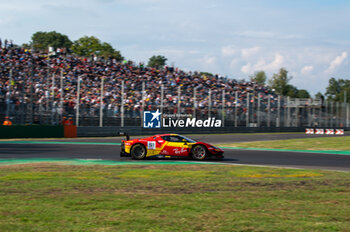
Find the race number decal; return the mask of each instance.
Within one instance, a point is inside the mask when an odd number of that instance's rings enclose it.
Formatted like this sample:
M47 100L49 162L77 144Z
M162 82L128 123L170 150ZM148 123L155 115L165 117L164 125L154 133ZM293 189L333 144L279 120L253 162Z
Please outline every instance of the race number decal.
M152 150L156 149L156 142L154 141L148 141L147 144L147 149Z

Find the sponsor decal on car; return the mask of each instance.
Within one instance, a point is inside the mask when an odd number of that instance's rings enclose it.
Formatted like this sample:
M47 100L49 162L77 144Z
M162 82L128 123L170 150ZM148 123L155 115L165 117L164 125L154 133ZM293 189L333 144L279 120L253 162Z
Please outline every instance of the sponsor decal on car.
M184 148L178 149L180 148L176 148L174 149L173 150L174 154L181 154L186 152L188 150Z
M148 141L147 144L147 149L152 150L156 149L156 142L154 141Z

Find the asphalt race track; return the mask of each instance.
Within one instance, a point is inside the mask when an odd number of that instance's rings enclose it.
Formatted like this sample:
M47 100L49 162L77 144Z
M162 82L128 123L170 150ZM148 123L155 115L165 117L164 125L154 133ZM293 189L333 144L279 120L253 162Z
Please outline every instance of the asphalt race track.
M51 142L57 141L61 143L45 144L30 144L32 143L18 144L8 143L5 141L0 142L0 159L16 159L39 158L66 158L89 159L99 159L125 161L130 161L130 158L119 157L120 146L111 144L112 143L119 143L122 138L117 136L116 138L82 138L67 140L48 140ZM229 164L242 164L285 167L320 169L350 171L350 155L343 155L312 153L292 152L270 151L244 150L237 150L225 149L225 158L222 160L208 160L208 162L217 162ZM209 135L189 136L210 143L226 143L242 141L256 141L280 139L285 139L310 137L303 134L281 134L241 135ZM110 143L105 145L99 144L83 144L88 142L93 143ZM65 142L77 142L77 144L65 144ZM137 162L144 162L142 161L134 161Z

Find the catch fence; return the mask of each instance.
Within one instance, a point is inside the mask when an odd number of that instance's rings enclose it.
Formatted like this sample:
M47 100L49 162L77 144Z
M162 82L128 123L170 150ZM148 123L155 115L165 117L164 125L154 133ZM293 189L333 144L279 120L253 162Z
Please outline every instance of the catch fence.
M99 86L94 86L95 90L99 88L98 95L93 99L86 95L91 87L80 76L74 85L70 84L69 88L74 88L74 94L65 95L66 81L63 74L54 74L49 78L45 92L42 96L37 96L33 86L25 87L20 91L12 85L11 71L8 84L7 91L0 96L0 118L8 116L14 124L21 125L31 124L50 125L57 125L61 123L63 117L71 118L77 126L142 126L143 112L148 111L159 110L164 114L185 114L198 119L216 118L222 120L223 126L238 127L349 127L350 104L343 102L336 102L311 99L298 99L266 93L253 89L238 89L232 92L226 91L225 86L215 86L209 88L202 86L192 89L175 83L161 84L153 87L151 82L143 81L127 82L121 79L112 82L101 77L99 81Z

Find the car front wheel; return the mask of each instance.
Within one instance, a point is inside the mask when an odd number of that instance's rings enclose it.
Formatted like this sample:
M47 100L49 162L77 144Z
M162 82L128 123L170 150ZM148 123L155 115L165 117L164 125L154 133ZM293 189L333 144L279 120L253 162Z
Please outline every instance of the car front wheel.
M192 158L196 160L204 160L206 158L207 154L207 149L202 145L198 145L192 148Z
M131 150L131 155L133 159L137 159L140 160L145 158L147 153L147 151L144 145L140 144L137 144L133 146Z

